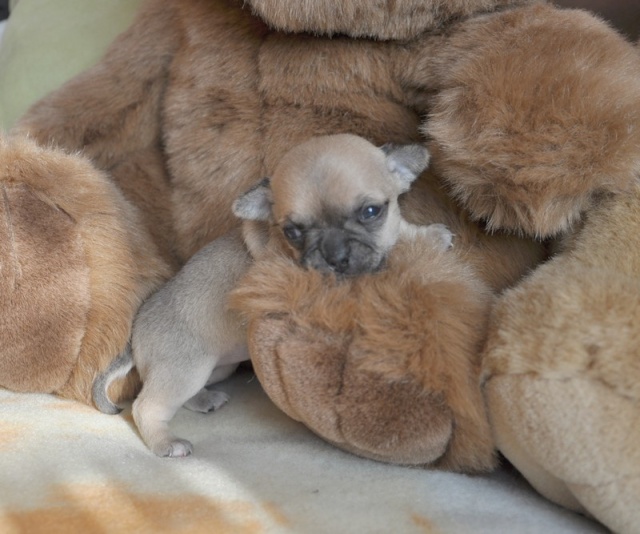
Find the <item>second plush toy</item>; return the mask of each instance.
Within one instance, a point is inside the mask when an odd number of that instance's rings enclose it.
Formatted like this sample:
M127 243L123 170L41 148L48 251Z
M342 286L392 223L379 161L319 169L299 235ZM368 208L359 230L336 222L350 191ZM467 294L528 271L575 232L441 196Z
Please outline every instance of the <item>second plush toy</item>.
M583 226L565 245L565 249L517 287L505 293L494 309L484 364L485 392L491 421L499 448L544 496L568 508L589 512L617 532L634 533L640 523L640 322L640 186L635 185L632 192L604 199L586 216Z

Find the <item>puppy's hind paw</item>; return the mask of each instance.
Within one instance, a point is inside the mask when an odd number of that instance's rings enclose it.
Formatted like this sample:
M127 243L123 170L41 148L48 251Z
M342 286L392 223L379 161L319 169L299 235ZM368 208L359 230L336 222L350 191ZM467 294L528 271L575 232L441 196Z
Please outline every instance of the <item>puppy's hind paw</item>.
M193 446L189 441L182 439L174 439L174 440L156 445L152 449L157 456L175 458L186 457L192 454L193 450Z
M203 388L193 397L184 404L184 407L193 411L205 413L219 409L231 399L226 393L216 390L210 390L206 388Z

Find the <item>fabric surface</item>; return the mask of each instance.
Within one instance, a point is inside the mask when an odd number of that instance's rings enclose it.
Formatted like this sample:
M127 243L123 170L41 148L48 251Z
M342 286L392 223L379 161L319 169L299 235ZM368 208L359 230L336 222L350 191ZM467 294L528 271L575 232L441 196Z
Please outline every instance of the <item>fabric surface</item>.
M118 416L104 415L85 405L46 395L20 395L0 390L0 532L11 534L171 532L260 533L481 533L516 532L521 534L542 532L591 534L607 532L593 522L556 506L536 494L517 474L503 469L490 476L476 477L388 465L357 457L334 448L280 412L266 397L251 370L245 369L218 387L231 396L230 403L215 413L199 414L181 408L171 425L178 435L194 442L194 455L185 459L165 459L154 456L141 441L132 421L129 406Z
M25 112L29 105L74 75L96 63L112 39L129 24L141 0L22 0L16 4L11 4L10 18L7 23L0 50L0 129L8 130L19 116Z

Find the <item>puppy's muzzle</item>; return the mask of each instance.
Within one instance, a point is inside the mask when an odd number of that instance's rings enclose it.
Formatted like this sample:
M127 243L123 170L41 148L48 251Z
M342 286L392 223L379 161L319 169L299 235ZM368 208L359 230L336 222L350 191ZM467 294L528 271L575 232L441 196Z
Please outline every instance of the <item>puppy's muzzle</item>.
M356 275L377 270L383 258L372 246L359 240L339 229L329 229L324 231L314 246L307 250L302 259L302 264L323 272L332 272L343 275Z
M350 246L348 238L343 232L335 230L329 230L324 235L320 243L320 252L327 265L334 271L340 273L344 273L349 269L350 259Z

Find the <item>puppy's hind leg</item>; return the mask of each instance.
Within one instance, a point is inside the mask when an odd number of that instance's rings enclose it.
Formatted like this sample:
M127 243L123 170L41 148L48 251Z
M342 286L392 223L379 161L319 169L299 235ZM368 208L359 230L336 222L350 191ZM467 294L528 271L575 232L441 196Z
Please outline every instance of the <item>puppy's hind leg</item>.
M212 370L213 362L207 365L202 362L196 366L194 361L194 368L188 369L162 366L152 366L147 375L143 379L143 387L132 407L133 417L142 438L149 448L157 455L163 457L184 457L190 455L193 450L192 444L187 440L179 438L172 433L169 427L169 423L181 406L197 394L204 386Z

